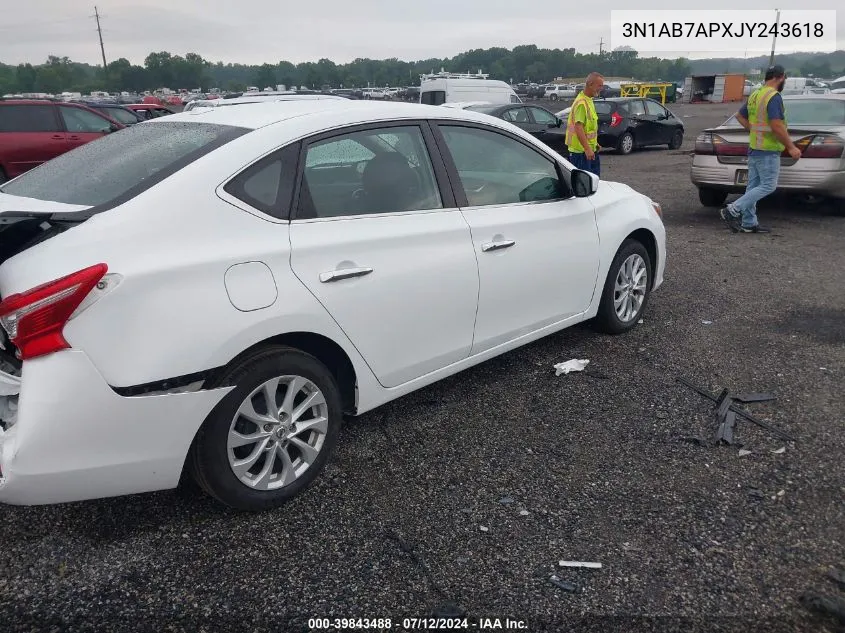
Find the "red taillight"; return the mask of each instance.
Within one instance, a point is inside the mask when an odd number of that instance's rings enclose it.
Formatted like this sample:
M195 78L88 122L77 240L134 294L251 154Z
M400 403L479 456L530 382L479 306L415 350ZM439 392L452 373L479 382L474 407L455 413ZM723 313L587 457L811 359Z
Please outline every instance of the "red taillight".
M718 135L714 134L711 136L716 155L729 156L748 156L749 147L748 143L737 143L731 142Z
M9 296L0 303L0 323L6 331L11 341L19 350L20 358L24 360L52 353L70 347L63 335L62 331L66 323L89 293L105 275L108 269L106 264L98 264L22 293Z
M715 153L715 149L713 143L713 134L705 132L698 135L695 142L694 151L697 154L706 154L710 155Z
M623 121L623 117L616 112L611 113L611 121L610 125L611 127L615 127L619 125Z
M802 151L802 158L828 158L835 159L840 158L845 150L845 144L838 136L828 135L815 135L802 138L794 144Z

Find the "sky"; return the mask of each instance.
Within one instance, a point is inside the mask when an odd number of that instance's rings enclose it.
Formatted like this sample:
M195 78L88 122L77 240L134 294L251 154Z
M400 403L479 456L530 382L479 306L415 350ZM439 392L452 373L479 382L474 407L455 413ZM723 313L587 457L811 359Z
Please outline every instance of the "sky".
M265 0L90 0L90 4L76 0L0 0L2 4L14 5L14 11L4 11L0 27L0 63L43 63L48 55L67 56L76 61L98 64L102 63L94 16L94 1L100 11L107 62L122 57L140 65L151 51L168 51L174 54L198 53L207 60L251 64L287 60L296 63L327 58L342 64L359 57L411 60L450 57L470 49L535 44L542 48L576 48L580 53L598 52L601 40L606 51L610 46L610 9L678 9L678 2L652 2L632 7L630 1L613 0L609 3L584 2L496 0ZM703 50L656 54L662 57L744 57L743 53L708 50L703 43ZM708 0L706 8L717 19L726 19L724 9L737 9L737 1ZM845 49L845 9L837 14L837 49ZM766 0L744 0L741 8L771 10L772 4ZM835 9L838 1L820 0L810 9ZM809 8L795 1L781 9ZM750 58L767 51L749 51Z

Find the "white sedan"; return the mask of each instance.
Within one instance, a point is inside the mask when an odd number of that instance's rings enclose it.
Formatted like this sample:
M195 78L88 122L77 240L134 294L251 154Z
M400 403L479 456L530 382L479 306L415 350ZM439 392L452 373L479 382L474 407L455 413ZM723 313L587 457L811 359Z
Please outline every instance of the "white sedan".
M532 136L509 123L470 111L431 106L340 100L261 103L195 110L131 127L63 155L0 187L3 246L0 274L0 344L0 501L12 504L55 503L173 488L185 472L223 504L250 511L275 507L305 489L323 467L336 443L343 413L359 414L493 357L587 319L604 332L621 333L636 327L652 291L662 285L666 254L660 206L630 188L578 170Z

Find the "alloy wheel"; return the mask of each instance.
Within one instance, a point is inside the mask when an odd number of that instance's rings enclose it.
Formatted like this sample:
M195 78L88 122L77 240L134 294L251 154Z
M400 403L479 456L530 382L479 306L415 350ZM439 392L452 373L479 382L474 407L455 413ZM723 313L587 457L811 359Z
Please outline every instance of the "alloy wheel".
M626 134L622 139L622 148L623 152L627 154L632 151L633 147L633 138L630 134Z
M620 268L615 281L614 294L614 308L617 316L623 323L627 323L637 317L645 299L648 274L646 263L640 255L635 253L629 256L624 262Z
M328 430L328 406L325 396L313 382L300 376L287 375L270 379L254 390L241 404L230 425L227 443L227 453L230 467L240 482L256 490L276 490L292 483L302 476L315 461L323 448Z

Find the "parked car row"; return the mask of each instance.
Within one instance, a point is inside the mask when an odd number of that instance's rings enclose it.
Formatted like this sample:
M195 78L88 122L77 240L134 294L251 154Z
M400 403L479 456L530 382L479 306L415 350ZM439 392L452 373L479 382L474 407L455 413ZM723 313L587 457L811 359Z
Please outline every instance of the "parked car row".
M137 123L175 113L169 107L153 104L132 104L122 105L92 101L78 102L47 100L29 100L1 99L0 104L0 183L13 178L74 148Z

